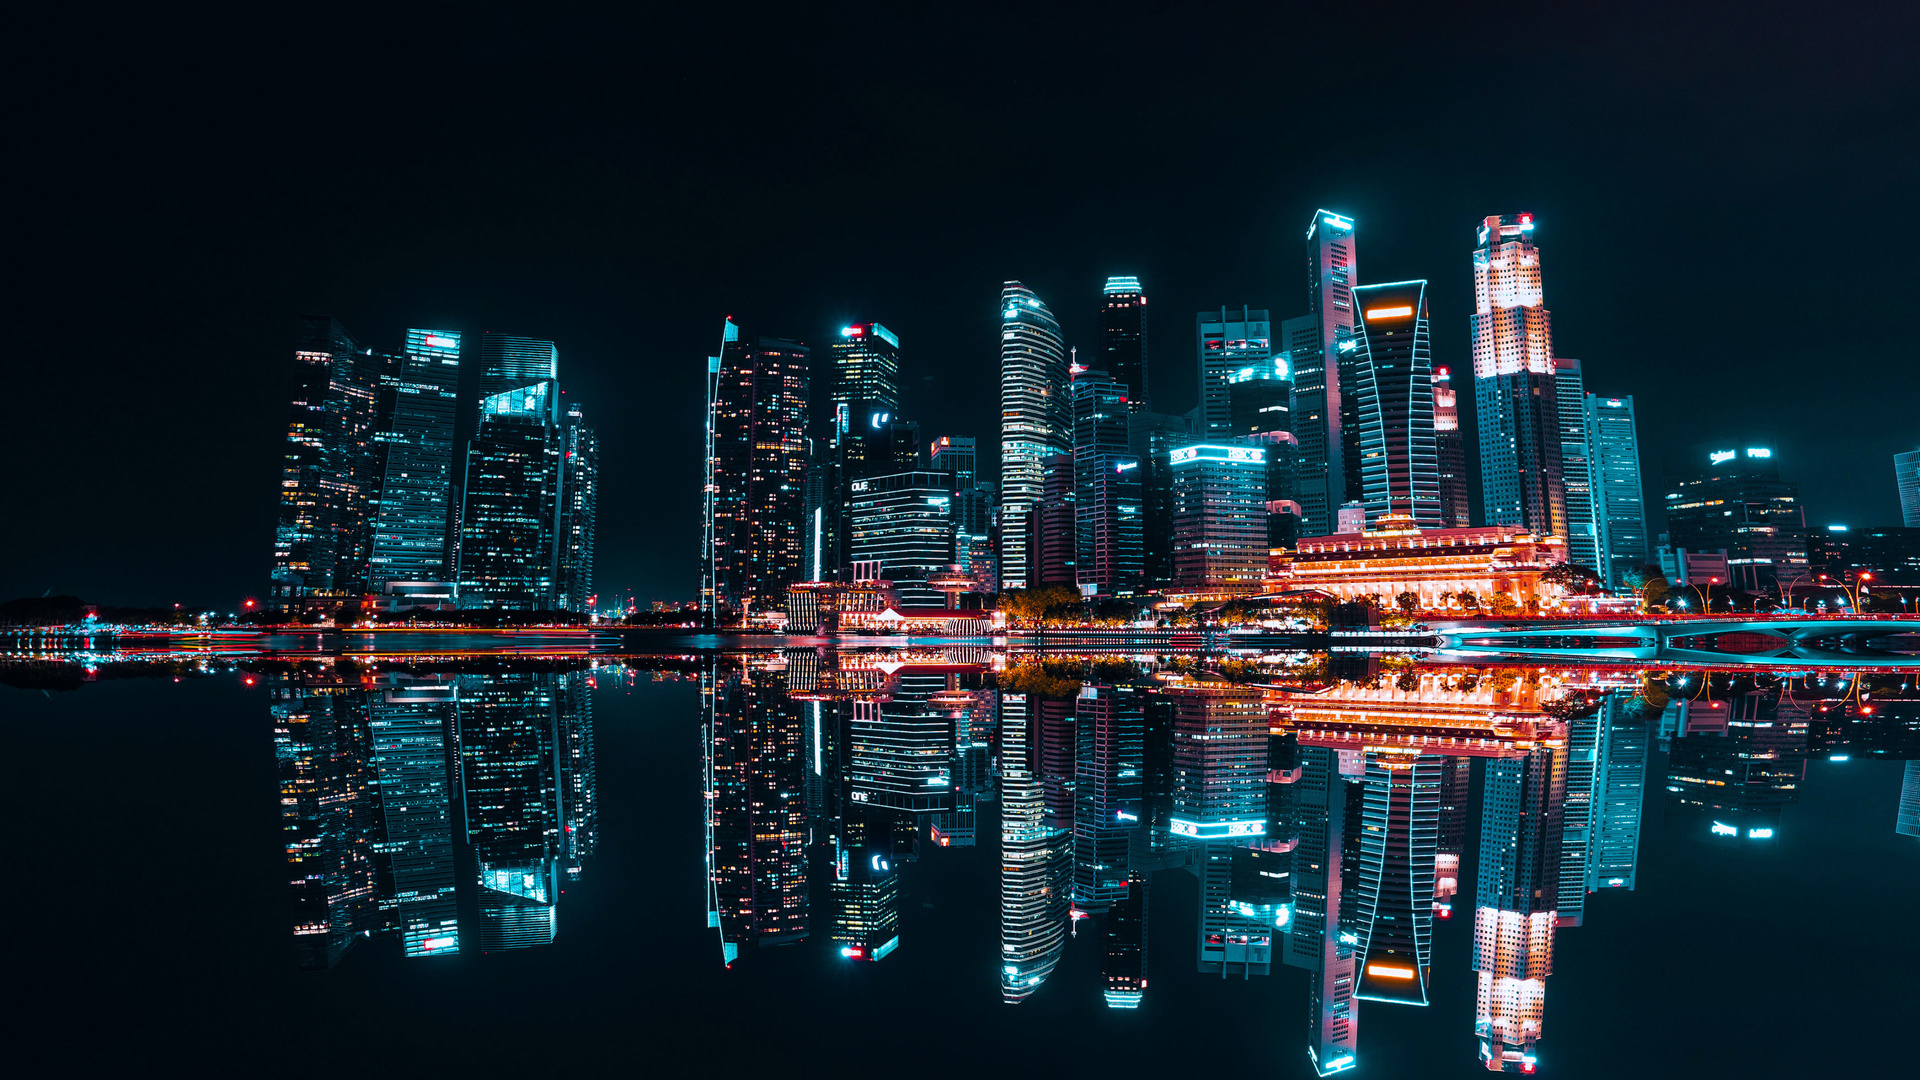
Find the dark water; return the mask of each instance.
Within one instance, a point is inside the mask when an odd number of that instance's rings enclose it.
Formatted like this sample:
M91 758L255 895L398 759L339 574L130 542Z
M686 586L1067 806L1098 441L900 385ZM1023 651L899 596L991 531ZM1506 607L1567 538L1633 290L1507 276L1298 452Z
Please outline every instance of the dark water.
M1312 1076L1308 969L1284 964L1285 932L1265 973L1198 971L1203 895L1175 840L1136 841L1131 853L1147 870L1146 986L1136 1010L1107 1007L1106 913L1080 921L1039 985L1018 1005L1002 1000L1002 811L1019 799L1000 760L975 818L976 846L937 846L925 815L851 806L854 781L802 790L813 744L786 745L780 724L810 723L812 704L786 698L789 673L720 661L684 665L688 676L602 670L589 675L467 676L447 714L448 864L410 871L416 884L446 869L457 952L403 957L406 931L376 905L396 874L373 884L362 936L327 964L297 947L276 729L300 702L385 699L386 690L298 688L272 679L109 680L63 694L0 688L8 746L4 780L13 838L17 1075L128 1073L382 1075L480 1069L829 1075L868 1068L926 1074L1174 1075L1201 1068L1236 1075ZM1624 688L1592 719L1636 718L1647 738L1632 887L1587 894L1581 924L1555 930L1535 1055L1541 1076L1913 1075L1904 1036L1915 1004L1920 838L1896 834L1913 704L1883 688L1877 720L1838 696L1783 710L1806 721L1781 744L1737 725L1675 730L1675 706L1628 709ZM1473 941L1490 771L1513 756L1475 758L1459 819L1464 842L1452 918L1432 920L1426 1006L1357 1001L1356 1076L1481 1075ZM781 760L721 755L802 812L804 889L744 920L723 896L721 926L711 926L707 777L716 731ZM591 746L590 791L555 796L553 826L591 797L590 843L549 840L546 873L554 888L533 914L479 894L483 864L516 862L533 799L491 819L458 801L482 774L566 787L565 748L583 726ZM894 853L898 946L877 964L843 959L835 935L834 841L850 832ZM512 733L485 735L473 704L521 677L538 683L545 744L516 759ZM1778 689L1728 681L1689 708L1724 700L1735 717L1785 727ZM1699 807L1699 788L1668 781L1732 764L1755 791ZM1270 833L1313 829L1295 790L1270 801ZM805 940L755 946L755 926L782 919ZM996 725L978 724L990 760L1008 751L1005 702ZM1147 779L1142 816L1178 808ZM956 689L991 689L992 676L949 672ZM1302 747L1273 741L1274 765L1299 764ZM542 944L488 949L531 925ZM768 831L765 801L748 811L748 831ZM1784 764L1755 782L1753 758ZM1742 831L1731 839L1709 831L1722 818ZM740 947L731 965L723 962L723 933ZM1351 846L1358 824L1330 828Z

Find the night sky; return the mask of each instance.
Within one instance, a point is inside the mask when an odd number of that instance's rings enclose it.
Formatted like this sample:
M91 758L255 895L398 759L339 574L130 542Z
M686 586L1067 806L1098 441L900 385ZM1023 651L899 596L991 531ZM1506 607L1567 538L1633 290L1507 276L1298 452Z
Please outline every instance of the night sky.
M334 6L229 17L157 9L133 22L104 8L22 27L10 66L8 412L0 597L72 592L102 602L230 605L266 587L295 317L330 312L371 347L394 348L406 326L526 334L559 342L562 383L604 435L598 587L669 599L696 595L703 371L728 313L749 330L823 343L845 321L878 319L902 337L906 411L929 434L996 436L999 283L1024 279L1054 308L1072 344L1094 346L1099 286L1109 273L1139 274L1150 298L1155 407L1180 412L1193 405L1193 313L1243 302L1289 318L1306 306L1301 234L1316 205L1356 216L1361 282L1431 278L1435 363L1466 368L1474 225L1489 213L1535 213L1558 353L1585 361L1589 390L1636 395L1650 499L1707 443L1770 445L1807 500L1810 523L1898 524L1891 454L1920 444L1913 341L1920 95L1912 4L1524 5L1191 5L1105 3L1055 13L1024 6L877 5L828 17L806 9L639 12L623 4L534 17L532 5L445 3L398 12Z

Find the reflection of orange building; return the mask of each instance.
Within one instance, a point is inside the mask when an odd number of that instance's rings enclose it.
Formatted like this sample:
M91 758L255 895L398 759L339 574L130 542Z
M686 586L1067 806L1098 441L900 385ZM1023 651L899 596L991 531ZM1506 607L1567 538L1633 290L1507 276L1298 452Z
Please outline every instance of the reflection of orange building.
M1414 593L1422 611L1459 608L1458 596L1472 592L1483 610L1491 609L1494 596L1504 596L1523 609L1532 601L1545 610L1561 605L1561 589L1540 580L1547 568L1566 562L1566 544L1561 538L1536 536L1519 525L1502 525L1460 529L1419 529L1405 515L1387 515L1370 531L1301 539L1295 550L1276 549L1270 554L1267 591L1315 590L1345 600L1377 594L1389 606L1400 593Z
M1274 712L1274 729L1293 731L1301 744L1341 749L1426 753L1454 756L1507 757L1523 755L1542 742L1565 738L1565 724L1542 711L1540 701L1558 692L1558 679L1543 676L1537 685L1517 681L1505 689L1495 690L1495 678L1480 676L1474 689L1459 689L1460 677L1433 673L1416 674L1413 689L1400 689L1396 676L1383 676L1378 687L1364 684L1337 684L1319 693L1288 695Z

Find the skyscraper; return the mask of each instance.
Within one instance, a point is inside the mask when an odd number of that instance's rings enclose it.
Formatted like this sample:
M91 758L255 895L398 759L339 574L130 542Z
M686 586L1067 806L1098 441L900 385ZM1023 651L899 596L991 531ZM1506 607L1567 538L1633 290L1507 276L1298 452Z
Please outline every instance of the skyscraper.
M351 946L366 935L391 926L378 909L375 841L381 833L380 795L364 694L317 692L303 687L276 689L270 710L280 785L280 814L291 889L293 938L300 968L310 970L331 969Z
M561 498L558 528L558 554L557 607L561 610L591 614L595 599L594 567L598 487L599 439L594 428L586 423L580 405L570 402L566 407L561 434L563 445L560 462Z
M1122 890L1109 906L1105 930L1102 969L1105 1000L1109 1008L1132 1009L1140 1006L1147 983L1147 926L1149 891L1149 877L1140 871L1130 871Z
M1267 571L1266 448L1232 440L1174 448L1168 455L1172 478L1173 584L1180 589L1227 593L1257 591Z
M1652 558L1637 441L1632 397L1605 398L1588 395L1584 399L1590 463L1589 472L1600 565L1593 567L1610 587L1620 586L1624 572L1648 563Z
M1568 558L1571 563L1593 569L1604 578L1605 570L1601 565L1601 542L1591 474L1592 450L1587 424L1586 396L1580 361L1568 358L1556 358L1554 362L1562 468L1562 484L1567 511Z
M1299 834L1293 861L1294 912L1286 941L1285 963L1310 970L1308 1053L1320 1077L1353 1069L1357 1058L1359 934L1348 889L1358 890L1358 853L1347 849L1347 826L1360 820L1365 754L1316 746L1300 747L1301 776L1296 783L1296 810Z
M460 336L457 332L409 329L404 353L382 378L380 410L386 419L374 436L382 473L373 516L367 592L384 592L389 582L436 582L449 580L448 549L455 415L458 387Z
M1901 505L1904 526L1910 528L1920 528L1920 448L1915 450L1896 454L1894 458L1897 488Z
M1452 384L1450 368L1437 366L1433 372L1433 392L1435 439L1439 468L1441 520L1445 528L1465 528L1471 525L1471 512L1464 438L1459 421L1457 392Z
M451 955L460 951L448 753L458 689L452 684L402 678L370 700L370 723L385 829L378 847L392 885L381 897L381 906L400 927L405 956Z
M375 420L376 386L384 359L367 355L337 319L327 316L303 316L296 325L293 386L272 565L272 595L278 608L299 607L302 601L343 599L364 589L364 554L370 497L378 481L370 440Z
M1142 483L1143 583L1148 590L1159 591L1172 583L1174 572L1173 545L1173 477L1171 457L1173 448L1189 446L1198 441L1194 429L1195 412L1180 415L1140 412L1129 416L1129 452L1141 461Z
M943 594L925 584L927 575L951 563L953 555L950 478L944 473L914 470L849 481L850 548L851 560L879 562L881 576L894 582L903 603L919 607L944 607Z
M1075 463L1072 454L1049 455L1042 463L1042 497L1033 506L1028 516L1028 587L1052 586L1075 587L1077 582L1077 493L1075 483Z
M481 335L479 393L483 418L492 400L509 391L526 391L532 388L549 424L558 422L557 348L555 342L488 331Z
M1389 514L1408 515L1422 528L1443 527L1425 280L1355 287L1350 294L1361 316L1351 337L1335 346L1342 358L1343 402L1351 417L1342 424L1351 453L1345 457L1349 497L1357 491L1370 524Z
M1006 282L1001 296L1002 334L1000 347L1002 416L1001 441L1001 586L1006 589L1027 588L1033 573L1028 549L1031 513L1043 495L1045 458L1070 451L1070 416L1067 397L1068 356L1059 326L1048 308L1024 283Z
M875 415L897 416L900 408L899 382L900 342L896 334L877 322L845 326L828 346L833 366L828 388L829 406L825 415L833 424L830 440L856 429L865 430L876 429L886 422L874 423Z
M1324 210L1315 210L1306 233L1308 314L1282 324L1282 344L1294 380L1293 422L1300 449L1298 489L1303 512L1302 535L1324 535L1334 532L1336 509L1354 497L1345 490L1346 471L1342 440L1342 390L1339 343L1351 334L1355 325L1351 288L1357 280L1357 249L1354 219Z
M1076 564L1077 584L1099 596L1132 595L1140 585L1143 533L1140 460L1129 451L1129 390L1123 382L1097 370L1079 374L1071 384L1075 481Z
M1074 901L1082 910L1099 912L1126 898L1129 876L1129 839L1140 826L1142 810L1144 703L1140 692L1131 687L1084 683L1076 702Z
M719 930L723 961L730 965L743 948L768 947L797 943L810 935L806 845L807 829L803 707L786 693L786 673L749 668L736 659L715 657L703 675L708 898L708 926Z
M1680 477L1664 501L1669 535L1673 548L1697 552L1725 551L1733 583L1750 591L1771 590L1808 575L1807 529L1798 485L1781 479L1777 456L1770 447L1748 446L1710 451L1687 467L1672 470L1669 475Z
M1539 535L1567 536L1567 514L1562 478L1559 406L1556 391L1554 355L1549 312L1543 305L1541 259L1533 241L1534 221L1530 213L1487 217L1478 228L1478 245L1473 255L1477 309L1471 319L1484 514L1487 524L1520 524Z
M1245 378L1273 370L1272 326L1268 310L1243 306L1238 313L1224 306L1218 311L1201 312L1196 317L1196 352L1199 376L1199 407L1202 435L1211 438L1232 437L1230 384L1236 377Z
M555 936L564 826L560 774L561 742L557 677L549 674L460 675L459 743L466 837L476 856L479 888L479 943L487 951L549 944Z
M1599 777L1594 789L1590 848L1585 887L1590 891L1612 888L1635 889L1637 877L1637 862L1652 738L1650 717L1628 713L1618 694L1603 699L1602 718L1603 741L1599 753Z
M1129 411L1137 412L1146 410L1149 395L1148 369L1147 301L1137 276L1114 276L1108 278L1103 288L1102 318L1103 322L1102 357L1092 366L1103 370L1126 388L1126 403Z
M1435 867L1443 757L1376 751L1367 753L1363 791L1359 886L1354 897L1362 956L1356 998L1419 1005L1428 1004L1427 981L1430 973Z
M724 322L721 355L709 361L708 474L702 602L707 619L715 625L738 617L785 610L787 585L805 579L801 522L806 488L809 355L806 345L787 339L743 335L730 318Z
M459 579L461 607L533 611L555 608L558 567L558 521L561 504L561 445L549 398L558 397L550 383L538 382L501 391L483 400L480 425L467 448L461 520Z

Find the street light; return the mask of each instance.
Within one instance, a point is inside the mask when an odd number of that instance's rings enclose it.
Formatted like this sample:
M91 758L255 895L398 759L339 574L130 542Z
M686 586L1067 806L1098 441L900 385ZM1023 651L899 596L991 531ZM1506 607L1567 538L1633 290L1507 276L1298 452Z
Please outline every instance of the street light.
M1710 614L1710 603L1707 592L1702 592L1699 586L1696 584L1691 586L1701 598L1703 609L1703 614ZM1710 577L1709 582L1709 588L1720 583L1720 579L1716 577Z

